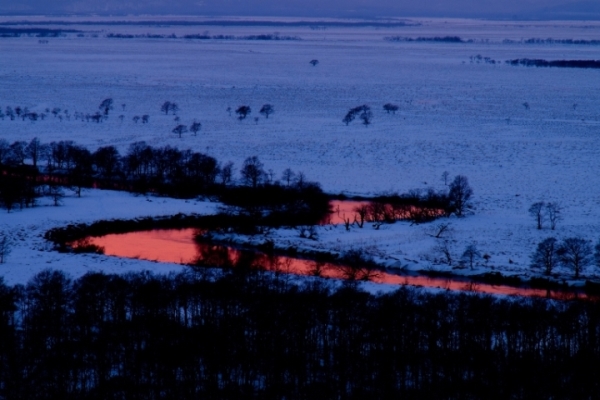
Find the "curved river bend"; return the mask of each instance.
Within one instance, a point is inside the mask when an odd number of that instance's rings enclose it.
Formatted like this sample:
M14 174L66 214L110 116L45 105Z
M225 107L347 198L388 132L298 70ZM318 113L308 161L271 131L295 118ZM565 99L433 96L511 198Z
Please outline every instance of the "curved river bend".
M226 246L198 243L193 239L201 230L189 228L142 231L120 234L111 234L86 239L90 243L104 248L104 254L112 256L141 259L160 262L225 267L241 267L262 269L276 272L303 275L309 275L340 279L368 280L376 283L396 285L408 285L492 294L551 298L564 300L578 298L588 298L585 294L574 292L495 285L471 282L467 280L408 275L399 275L380 270L374 270L358 266L340 265L284 256L275 256L253 251L241 250Z

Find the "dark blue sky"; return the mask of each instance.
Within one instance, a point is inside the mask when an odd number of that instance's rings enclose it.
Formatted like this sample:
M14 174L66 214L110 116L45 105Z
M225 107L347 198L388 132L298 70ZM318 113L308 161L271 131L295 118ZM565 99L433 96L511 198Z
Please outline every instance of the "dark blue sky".
M149 0L145 1L133 0L0 0L0 14L87 14L91 13L106 14L169 14L202 15L280 16L325 17L412 17L416 16L451 17L515 18L554 19L600 19L600 0L409 0Z

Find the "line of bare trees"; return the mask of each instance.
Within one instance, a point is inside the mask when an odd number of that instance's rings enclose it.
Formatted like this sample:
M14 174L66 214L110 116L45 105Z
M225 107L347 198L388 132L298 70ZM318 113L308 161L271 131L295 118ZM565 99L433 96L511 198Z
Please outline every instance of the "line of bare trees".
M25 285L9 286L0 282L0 394L1 398L64 399L244 398L249 399L314 398L434 398L455 399L495 397L517 399L548 398L594 398L600 391L600 302L551 302L540 300L519 301L444 292L433 294L405 287L389 294L371 295L348 285L335 290L320 280L309 280L305 284L289 283L284 277L260 272L229 273L214 279L210 272L159 276L144 272L118 276L92 272L74 281L62 272L44 270Z

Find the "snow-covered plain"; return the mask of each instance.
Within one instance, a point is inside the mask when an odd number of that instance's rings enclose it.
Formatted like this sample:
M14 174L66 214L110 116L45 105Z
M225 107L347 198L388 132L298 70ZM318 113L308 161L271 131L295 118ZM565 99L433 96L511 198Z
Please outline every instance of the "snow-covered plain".
M487 264L482 258L476 272L436 263L438 239L431 238L433 224L413 225L406 223L362 228L320 227L318 242L301 239L295 230L269 233L282 245L336 251L359 247L386 263L411 269L436 269L468 274L494 270L510 275L531 276L530 256L538 242L551 235L560 239L578 235L595 244L600 238L600 108L600 77L597 70L516 67L503 64L470 63L470 57L479 55L501 61L518 58L565 59L600 59L600 46L583 45L502 43L503 39L600 39L600 23L580 22L513 23L458 20L413 20L420 25L395 28L226 27L211 26L73 25L66 28L84 30L84 38L74 34L40 43L37 37L0 38L0 108L22 106L38 112L57 107L71 112L95 113L101 101L112 96L116 105L108 120L100 124L49 117L43 121L0 120L0 137L9 140L73 140L92 149L112 143L124 153L131 142L142 140L154 146L170 145L202 151L239 167L246 157L255 155L278 176L288 167L318 181L327 192L366 195L430 188L443 189L442 172L467 176L474 191L474 214L451 221L450 244L456 260L469 243L491 256ZM0 214L0 227L18 237L13 251L0 269L8 282L24 282L39 269L49 267L65 268L76 275L90 269L117 271L156 266L146 261L54 254L40 236L47 229L77 221L186 212L211 212L215 205L164 199L149 199L121 193L87 191L82 199L67 198L64 205ZM198 34L206 31L211 35L235 35L274 34L301 37L300 41L145 39L106 39L106 33ZM564 210L556 231L538 229L526 210L539 200L560 202ZM195 119L203 124L198 136L186 134L180 139L171 132L176 123L173 116L159 113L161 104L167 100L179 103L181 123L189 125ZM373 123L368 128L356 121L346 127L341 120L349 108L368 103L374 111ZM427 37L450 35L471 39L474 43L390 42L384 36ZM225 110L247 104L253 109L249 118L241 122ZM257 112L264 103L272 103L276 113L266 119ZM385 114L381 105L390 102L400 105L397 115ZM600 272L591 266L583 272L583 279L599 279ZM569 280L573 272L558 268L556 278ZM132 117L149 114L149 124L133 123ZM320 60L314 68L308 61Z

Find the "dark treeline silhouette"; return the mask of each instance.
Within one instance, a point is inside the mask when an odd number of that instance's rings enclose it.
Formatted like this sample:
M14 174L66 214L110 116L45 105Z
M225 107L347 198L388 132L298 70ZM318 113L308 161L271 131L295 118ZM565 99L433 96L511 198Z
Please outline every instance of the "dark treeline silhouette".
M574 39L561 39L545 38L547 39L539 38L530 38L523 40L518 40L504 39L502 43L509 44L513 43L534 44L569 44L578 45L600 45L600 40L596 40Z
M0 285L0 397L14 399L150 399L243 398L247 399L318 398L440 398L449 399L500 398L523 399L572 398L597 398L600 393L600 304L591 302L553 302L541 300L509 300L446 292L433 294L405 287L389 294L371 295L346 284L334 290L322 280L312 279L301 285L289 283L285 276L261 272L232 272L216 278L209 272L159 276L145 272L119 276L92 272L74 281L61 272L46 270L35 276L27 285Z
M383 38L388 41L399 42L435 42L458 43L468 43L473 41L471 40L464 40L458 36L430 37L420 37L414 38L398 36L392 36Z
M591 68L596 69L600 68L600 61L594 60L561 60L549 61L541 59L528 59L524 58L520 59L507 60L506 63L511 65L516 66L520 65L530 67L549 67L572 68Z
M278 40L290 41L301 40L301 38L297 36L282 36L275 34L270 34L248 35L244 36L226 35L191 34L187 34L182 36L177 36L174 34L167 35L155 34L135 34L137 35L130 34L110 33L106 35L107 38L130 39L138 38L161 39L200 39L205 40L209 39L218 40L269 40L280 41Z
M23 35L39 37L57 37L66 36L65 33L77 33L82 31L76 30L55 29L41 28L14 28L0 27L0 37L19 37Z
M214 157L189 150L180 150L172 146L152 147L143 142L134 142L128 148L124 156L113 146L100 147L93 152L70 141L62 141L43 144L36 138L29 143L18 141L11 144L0 138L0 205L9 211L16 206L26 207L33 206L37 197L55 194L58 186L69 186L80 197L82 189L92 187L131 191L137 193L151 193L183 198L190 198L201 195L214 196L226 204L235 206L239 213L260 214L271 212L285 213L301 219L306 218L302 223L316 223L328 207L328 198L317 183L305 180L304 175L299 173L300 178L283 185L271 177L257 157L249 157L240 172L244 181L250 186L234 186L233 181L232 163L220 164Z

